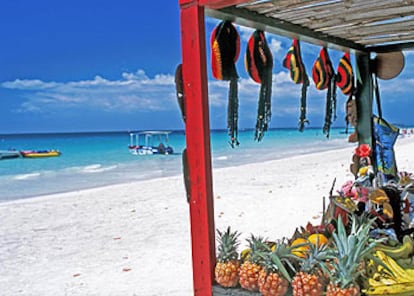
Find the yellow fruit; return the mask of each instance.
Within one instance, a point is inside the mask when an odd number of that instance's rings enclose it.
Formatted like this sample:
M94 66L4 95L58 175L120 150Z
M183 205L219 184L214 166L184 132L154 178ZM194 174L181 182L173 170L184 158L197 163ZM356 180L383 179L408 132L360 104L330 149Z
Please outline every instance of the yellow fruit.
M258 291L259 289L258 281L259 277L259 274L262 269L260 265L253 263L249 261L245 261L241 266L239 272L239 280L241 287L247 290L252 291Z
M216 264L215 271L215 277L218 284L224 287L236 287L239 281L239 269L240 265L238 261L234 260L225 263L223 262L219 262Z
M263 269L260 273L259 277L258 282L260 293L264 296L285 296L288 290L289 282L278 273L272 272L267 272Z
M348 288L343 288L343 289L330 283L327 288L326 295L327 296L361 296L359 287L355 286L352 286Z
M303 272L298 272L295 276L292 281L293 293L294 296L306 295L307 296L322 296L323 294L323 286L320 280L316 275L310 274Z
M224 287L232 287L237 286L239 277L238 276L239 271L240 263L238 259L238 254L237 250L239 233L236 231L231 231L229 226L225 232L217 230L218 234L218 253L217 262L215 268L215 278L218 284Z
M374 249L378 251L382 251L383 252L394 259L409 258L412 254L414 251L414 241L411 237L410 235L405 235L403 238L403 243L397 246L389 246L381 244L378 244Z
M314 245L320 247L327 244L328 242L328 240L325 235L321 234L318 234L314 233L316 234L312 234L308 237L308 241Z
M303 238L297 238L291 243L291 247L298 246L294 248L292 248L292 254L293 254L301 258L306 258L309 250L310 249L308 245L306 245L310 242L307 239Z

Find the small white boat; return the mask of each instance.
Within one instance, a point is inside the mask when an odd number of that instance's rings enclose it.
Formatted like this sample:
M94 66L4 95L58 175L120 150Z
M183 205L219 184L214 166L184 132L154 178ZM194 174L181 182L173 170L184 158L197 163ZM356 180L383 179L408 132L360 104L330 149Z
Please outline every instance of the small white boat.
M0 150L0 160L3 159L9 159L16 158L20 157L20 155L19 151L13 150Z
M136 155L145 155L162 154L164 155L173 154L173 149L168 143L168 135L172 132L166 131L144 131L137 133L130 133L130 144L128 147L131 154Z

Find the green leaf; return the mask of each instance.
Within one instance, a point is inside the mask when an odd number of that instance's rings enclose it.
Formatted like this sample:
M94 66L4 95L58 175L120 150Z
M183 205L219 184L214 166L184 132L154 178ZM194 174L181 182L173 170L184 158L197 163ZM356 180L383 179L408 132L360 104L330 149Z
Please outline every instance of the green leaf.
M283 264L279 258L276 254L273 253L269 256L271 256L271 261L275 263L279 271L285 279L286 278L290 283L292 280L289 274Z

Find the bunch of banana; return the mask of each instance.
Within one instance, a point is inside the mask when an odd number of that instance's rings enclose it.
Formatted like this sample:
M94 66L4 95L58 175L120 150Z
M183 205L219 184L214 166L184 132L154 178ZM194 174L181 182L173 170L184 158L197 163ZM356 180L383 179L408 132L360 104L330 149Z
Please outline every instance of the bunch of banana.
M413 256L406 258L402 258L396 259L396 261L402 268L407 269L414 269L414 256Z
M394 259L404 259L408 258L413 254L414 250L414 241L410 235L406 235L403 237L403 241L401 245L393 246L389 246L382 244L378 244L374 249L374 250L383 252L384 253Z
M375 255L383 265L378 264L372 260L367 265L367 272L368 278L366 283L367 287L363 292L367 295L397 295L401 296L406 295L414 295L414 269L404 269L392 258L381 251L376 251Z
M414 283L399 283L397 284L389 285L385 285L372 287L362 291L367 295L383 295L404 296L413 296L414 294Z
M249 248L245 248L247 249L242 250L240 254L241 262L245 262L246 261L250 258L252 250ZM276 242L270 241L265 241L266 245L270 248L271 251L274 251L276 247Z

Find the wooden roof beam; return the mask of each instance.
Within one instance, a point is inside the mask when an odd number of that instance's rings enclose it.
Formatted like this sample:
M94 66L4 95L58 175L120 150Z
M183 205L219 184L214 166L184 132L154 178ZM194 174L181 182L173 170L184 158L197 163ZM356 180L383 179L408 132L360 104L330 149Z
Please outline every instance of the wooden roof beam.
M274 18L267 17L243 8L228 7L218 10L206 9L206 14L212 17L224 20L229 20L241 25L262 30L271 33L291 38L297 38L306 42L321 46L325 46L343 51L347 51L351 50L355 51L366 52L365 47L354 42L332 36L322 32L316 32L302 26L296 25L286 21Z
M216 9L220 9L225 7L237 5L246 2L246 0L199 0L199 5L207 8Z
M414 41L412 42L406 42L395 44L383 45L371 46L367 45L366 47L367 49L368 50L372 52L382 53L391 52L402 50L414 50Z

